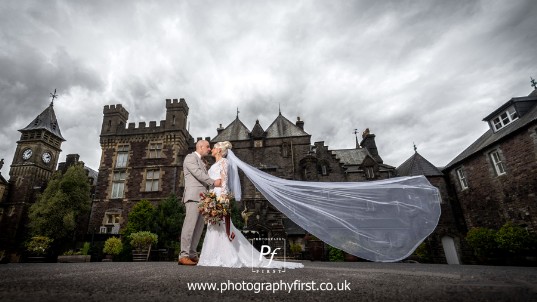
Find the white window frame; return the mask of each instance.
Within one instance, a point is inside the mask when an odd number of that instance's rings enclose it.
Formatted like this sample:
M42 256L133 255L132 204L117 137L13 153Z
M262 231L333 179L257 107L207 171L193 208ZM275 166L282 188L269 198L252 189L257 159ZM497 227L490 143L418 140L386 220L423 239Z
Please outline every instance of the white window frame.
M149 158L161 158L162 156L162 143L150 143L149 148Z
M503 128L514 121L518 119L518 115L514 107L512 106L505 111L501 113L495 117L491 120L495 132Z
M124 191L126 175L126 172L116 171L118 172L114 172L113 177L112 187L111 198L123 198L124 196Z
M145 191L148 192L152 192L157 191L159 190L160 170L158 169L151 169L146 171L146 180Z
M495 150L491 152L490 151L489 155L491 159L493 166L497 176L503 175L506 174L506 170L502 160L501 159L501 158L499 150Z
M115 168L124 168L127 166L129 151L129 146L127 145L123 145L118 147L118 150L117 155Z
M464 168L460 167L461 168L456 169L456 173L459 181L460 187L461 185L462 190L468 189L469 187L467 179L465 173Z

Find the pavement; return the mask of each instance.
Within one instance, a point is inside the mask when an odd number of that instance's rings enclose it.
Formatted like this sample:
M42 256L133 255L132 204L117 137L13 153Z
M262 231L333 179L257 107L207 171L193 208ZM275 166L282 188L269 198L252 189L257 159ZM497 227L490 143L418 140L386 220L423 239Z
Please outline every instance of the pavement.
M316 262L304 261L305 268L282 271L246 268L235 269L231 268L179 266L174 262L102 262L80 263L13 263L0 265L0 301L205 301L402 301L496 301L537 301L537 267L480 266L468 265L447 265L407 263L335 262Z

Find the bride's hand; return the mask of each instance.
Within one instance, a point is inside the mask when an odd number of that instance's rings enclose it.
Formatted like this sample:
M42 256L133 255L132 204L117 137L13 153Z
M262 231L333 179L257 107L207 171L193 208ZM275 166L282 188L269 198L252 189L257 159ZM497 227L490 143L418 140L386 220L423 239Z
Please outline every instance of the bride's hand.
M214 182L214 187L220 187L221 185L221 179L216 179Z

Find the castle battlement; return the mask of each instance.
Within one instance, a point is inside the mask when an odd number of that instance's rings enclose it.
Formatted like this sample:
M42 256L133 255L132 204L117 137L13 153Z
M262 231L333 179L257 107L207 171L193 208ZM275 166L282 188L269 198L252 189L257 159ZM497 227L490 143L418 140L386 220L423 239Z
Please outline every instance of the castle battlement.
M188 113L188 107L184 99L166 99L166 119L157 123L157 121L141 122L137 125L133 122L128 123L128 112L121 104L111 105L105 105L103 111L104 114L101 135L112 135L119 134L123 135L130 134L140 134L153 133L167 131L186 130L186 120Z
M105 105L103 110L103 114L112 114L117 113L124 114L128 116L129 113L128 112L121 104L117 104L115 105Z
M188 113L189 108L184 98L180 98L179 100L177 99L166 99L166 109L181 109Z

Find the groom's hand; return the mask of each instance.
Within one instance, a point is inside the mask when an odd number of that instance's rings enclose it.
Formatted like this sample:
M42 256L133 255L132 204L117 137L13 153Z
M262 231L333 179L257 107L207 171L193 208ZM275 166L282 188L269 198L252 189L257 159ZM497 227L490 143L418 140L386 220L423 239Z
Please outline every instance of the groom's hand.
M221 185L221 179L216 179L214 182L214 187L220 187Z

